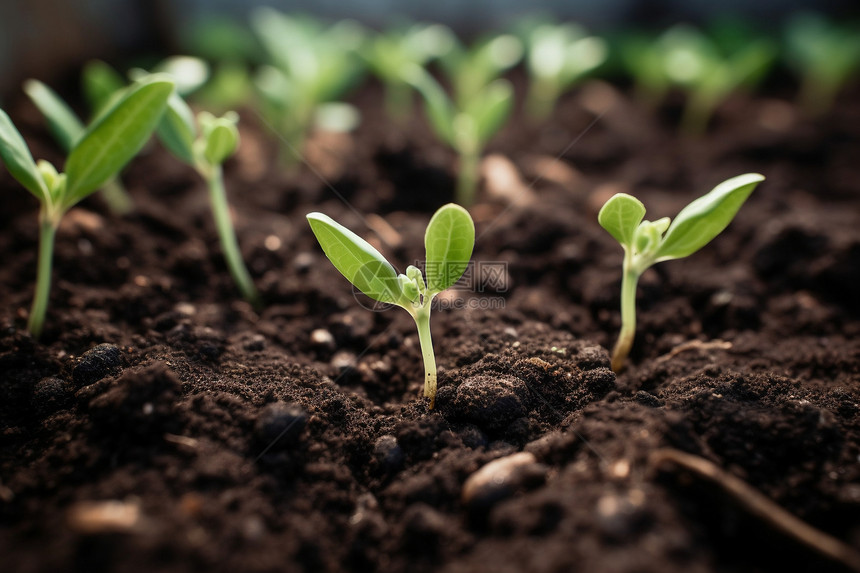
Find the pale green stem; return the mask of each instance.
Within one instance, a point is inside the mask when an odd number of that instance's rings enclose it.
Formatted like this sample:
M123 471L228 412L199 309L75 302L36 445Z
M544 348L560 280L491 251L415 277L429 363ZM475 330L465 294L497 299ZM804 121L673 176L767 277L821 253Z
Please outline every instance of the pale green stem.
M393 81L385 82L385 98L384 102L386 114L397 123L402 125L405 124L409 117L412 104L412 87L403 82Z
M42 333L50 294L53 252L57 225L43 213L40 217L40 226L39 249L37 268L37 276L34 297L28 320L28 330L34 338L38 338Z
M425 306L417 310L413 315L418 331L420 345L422 353L425 370L425 375L424 396L430 398L430 409L434 409L437 386L437 374L434 350L433 350L430 327L430 303L428 298Z
M621 313L622 325L618 340L613 350L611 362L612 370L617 373L621 372L625 361L632 347L636 329L636 292L638 280L641 273L633 266L632 255L626 251L623 267L623 274L621 290Z
M114 177L105 183L101 190L101 194L108 207L114 214L121 215L127 214L133 210L134 205L132 200L118 177Z
M701 136L707 131L707 127L716 107L714 99L708 95L693 93L689 97L684 109L683 115L680 124L682 132L692 136Z
M480 174L480 151L468 152L469 151L460 153L459 171L458 174L456 192L456 201L462 206L467 207L471 206L474 202L475 197Z
M547 80L534 79L530 85L525 104L525 110L532 121L537 122L543 121L550 117L557 101L559 92L558 86L554 81Z
M229 212L229 207L223 182L221 166L213 166L205 176L210 192L210 198L212 210L222 249L229 271L243 297L257 308L260 302L258 293L251 277L243 261Z

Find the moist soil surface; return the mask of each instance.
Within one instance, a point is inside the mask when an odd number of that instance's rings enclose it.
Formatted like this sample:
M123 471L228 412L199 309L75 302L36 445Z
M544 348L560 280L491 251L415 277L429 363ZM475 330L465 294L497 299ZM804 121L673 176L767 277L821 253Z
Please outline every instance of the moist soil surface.
M124 217L112 214L96 194L69 213L58 234L51 301L44 334L37 342L24 331L35 275L38 206L5 172L0 173L0 329L0 550L4 571L512 571L662 572L849 570L860 545L860 100L849 92L828 115L812 121L790 103L791 90L726 102L703 138L677 134L678 102L669 101L654 113L610 85L591 82L563 99L550 121L532 127L519 114L490 146L484 184L472 209L478 235L470 276L440 299L431 321L440 379L435 410L421 397L423 370L414 322L402 309L370 309L324 257L303 216L322 210L377 245L401 271L423 257L423 231L433 210L453 199L455 156L433 139L419 114L402 126L385 120L378 86L369 85L353 97L365 119L354 135L316 134L306 148L307 165L291 172L278 166L276 139L253 110L242 112L242 149L225 170L240 245L265 302L258 311L239 299L222 260L204 184L155 144L125 170L124 179L137 207ZM607 355L618 331L622 248L596 223L596 210L616 191L632 192L647 205L649 220L670 215L729 176L758 171L767 177L724 233L690 259L657 264L639 282L637 338L625 372L614 375ZM63 163L30 105L18 100L10 111L38 156ZM828 557L806 535L788 532L778 507L841 543ZM720 470L712 478L677 461L679 451ZM749 494L771 502L750 506Z

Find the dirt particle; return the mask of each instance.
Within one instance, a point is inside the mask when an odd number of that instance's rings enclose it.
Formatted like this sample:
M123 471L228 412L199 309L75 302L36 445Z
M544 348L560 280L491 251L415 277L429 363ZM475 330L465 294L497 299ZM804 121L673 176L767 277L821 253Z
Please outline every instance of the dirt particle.
M98 534L114 532L127 532L133 529L139 522L141 513L139 503L134 501L107 500L109 501L99 501L79 502L75 504L68 510L67 517L68 526L75 532L85 534Z
M35 384L33 390L32 403L34 409L40 417L45 417L59 410L67 408L71 401L73 395L69 386L64 380L53 377L49 377L41 380Z
M292 403L276 402L264 407L255 424L255 432L258 439L275 450L289 447L297 442L308 421L308 414L300 405Z
M405 459L403 451L397 441L396 437L392 435L383 435L375 441L373 456L380 469L387 472L396 472L402 467Z
M96 346L83 354L74 368L72 377L74 384L78 388L92 384L106 377L119 374L122 366L122 357L120 349L116 345L104 343Z
M519 452L492 461L486 464L467 478L463 486L461 497L462 501L472 509L485 510L501 500L511 496L519 489L529 485L543 482L547 469L543 464L538 464L534 454L527 452Z
M469 421L482 428L495 431L502 430L515 420L524 416L528 410L528 389L524 381L516 377L508 375L485 375L481 374L470 378L457 388L453 404L454 415L458 418Z

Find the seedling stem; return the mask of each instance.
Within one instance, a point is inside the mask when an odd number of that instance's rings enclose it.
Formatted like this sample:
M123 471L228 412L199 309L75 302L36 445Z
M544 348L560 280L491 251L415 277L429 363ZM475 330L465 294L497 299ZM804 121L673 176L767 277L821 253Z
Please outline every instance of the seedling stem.
M257 308L260 302L258 293L241 255L236 236L232 223L225 189L223 181L223 172L220 165L212 165L207 171L205 179L210 191L210 198L213 215L225 259L228 269L242 296Z

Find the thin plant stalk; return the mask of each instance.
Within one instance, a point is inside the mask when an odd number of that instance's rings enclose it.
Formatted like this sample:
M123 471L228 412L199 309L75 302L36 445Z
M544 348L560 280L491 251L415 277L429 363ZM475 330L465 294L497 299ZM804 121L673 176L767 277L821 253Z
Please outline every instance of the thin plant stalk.
M49 299L52 274L52 263L57 224L43 212L40 217L39 252L37 266L37 277L34 297L28 320L28 330L34 338L38 338L42 333Z
M223 182L223 174L220 166L213 166L205 178L210 191L210 195L212 210L223 253L230 273L244 298L255 306L259 306L260 301L258 293L251 277L244 263L230 217L229 207Z
M623 368L624 363L633 345L636 328L636 293L638 281L640 274L633 264L633 254L630 249L626 249L623 265L623 271L621 291L621 315L622 325L619 337L614 347L611 360L611 369L618 374Z
M437 372L434 352L432 342L430 326L430 301L413 313L413 317L417 326L419 339L425 370L425 375L424 396L430 398L430 409L434 409L437 384Z
M480 177L480 152L463 152L460 156L460 160L459 169L457 177L456 196L457 202L462 205L472 205L473 203Z
M387 115L393 118L397 123L404 124L409 119L412 103L412 93L411 88L408 84L401 82L385 82L384 104Z

